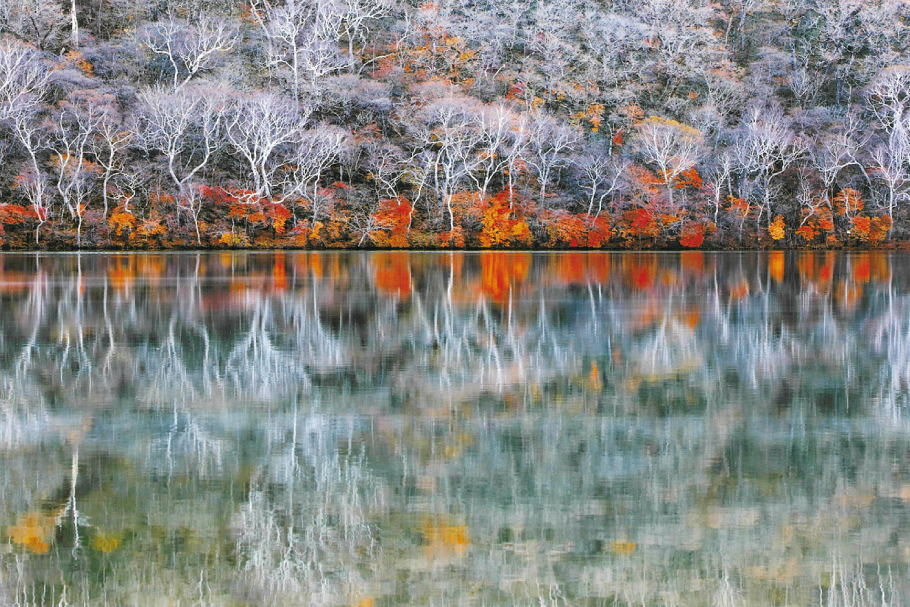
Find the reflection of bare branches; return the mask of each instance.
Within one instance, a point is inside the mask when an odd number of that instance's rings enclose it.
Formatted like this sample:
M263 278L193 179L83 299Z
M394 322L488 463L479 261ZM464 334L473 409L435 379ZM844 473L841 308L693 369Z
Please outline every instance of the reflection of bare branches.
M182 473L197 475L202 478L208 478L220 472L223 460L222 447L223 441L213 437L199 422L189 410L179 410L176 401L173 406L172 418L165 435L153 439L149 445L147 466L151 469L161 469L169 479L175 474L178 464L182 464Z
M99 528L116 504L132 537L124 552L154 547L155 557L105 574L105 593L142 591L177 604L218 604L219 591L253 604L364 604L367 589L382 593L405 577L414 603L566 605L581 597L622 604L735 606L766 603L771 592L783 592L791 604L854 607L897 605L908 589L900 560L907 549L903 518L879 513L904 511L910 494L903 471L907 451L910 372L910 288L897 279L852 278L855 265L835 264L825 279L801 256L799 272L763 269L764 257L701 255L684 271L681 256L584 256L574 277L547 275L568 258L526 255L528 267L486 277L477 255L401 255L401 282L382 288L366 255L286 254L12 257L2 259L0 342L0 529L51 502ZM66 545L50 574L8 551L0 556L0 603L14 603L19 580L99 596ZM82 438L76 467L66 437L89 418L98 424ZM92 548L85 524L54 540ZM469 596L453 585L452 571L478 593ZM41 603L31 589L18 591L20 602ZM591 269L597 260L611 259L597 279ZM106 486L128 484L128 498Z
M305 453L318 448L322 455L312 460L314 465L295 469L294 478L290 479L280 472L278 484L261 485L252 489L235 522L237 533L237 550L242 559L242 568L251 586L280 605L286 596L292 604L295 596L306 596L311 605L335 605L344 603L350 590L365 585L361 574L354 565L364 553L373 554L375 547L364 498L375 483L363 469L363 457L340 455L336 449L316 438L315 444L306 438L319 434L320 423L313 418L305 425L313 430L304 433L301 447Z
M824 586L820 585L818 591L820 607L893 607L902 604L895 587L893 574L889 566L884 572L879 566L877 573L873 578L875 586L871 588L867 586L866 575L863 571L861 563L857 562L848 562L844 559L836 556L832 558L829 583Z
M717 591L714 596L714 607L737 607L743 603L740 591L734 587L733 583L731 582L728 569L724 567Z

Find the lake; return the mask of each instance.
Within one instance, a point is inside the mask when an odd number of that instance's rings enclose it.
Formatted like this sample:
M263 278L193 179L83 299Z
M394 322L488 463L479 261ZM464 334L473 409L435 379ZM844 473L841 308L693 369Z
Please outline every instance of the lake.
M153 254L0 254L0 605L439 606L877 606L910 604L910 255L899 253L589 253L228 252Z

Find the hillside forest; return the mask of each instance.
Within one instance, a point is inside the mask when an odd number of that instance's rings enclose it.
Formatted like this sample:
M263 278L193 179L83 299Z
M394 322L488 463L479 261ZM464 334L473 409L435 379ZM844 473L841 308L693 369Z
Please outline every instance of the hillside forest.
M404 248L835 248L900 247L910 239L910 4L901 0L511 0L245 0L0 0L0 240L4 249L321 248L325 247Z

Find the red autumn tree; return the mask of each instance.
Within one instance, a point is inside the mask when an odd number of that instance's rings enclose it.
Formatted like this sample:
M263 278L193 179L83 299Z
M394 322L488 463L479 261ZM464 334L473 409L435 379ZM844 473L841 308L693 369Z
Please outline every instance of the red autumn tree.
M409 246L407 238L413 209L410 203L407 199L399 197L394 199L385 199L380 201L378 210L371 216L377 229L370 232L370 239L377 247L390 248L405 248Z

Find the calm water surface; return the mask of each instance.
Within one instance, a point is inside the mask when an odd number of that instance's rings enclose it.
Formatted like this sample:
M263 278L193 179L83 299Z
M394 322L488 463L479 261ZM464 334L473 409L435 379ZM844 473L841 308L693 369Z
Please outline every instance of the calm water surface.
M376 607L388 605L557 606L910 606L910 254L392 253L1 255L0 267L0 605L294 605Z

